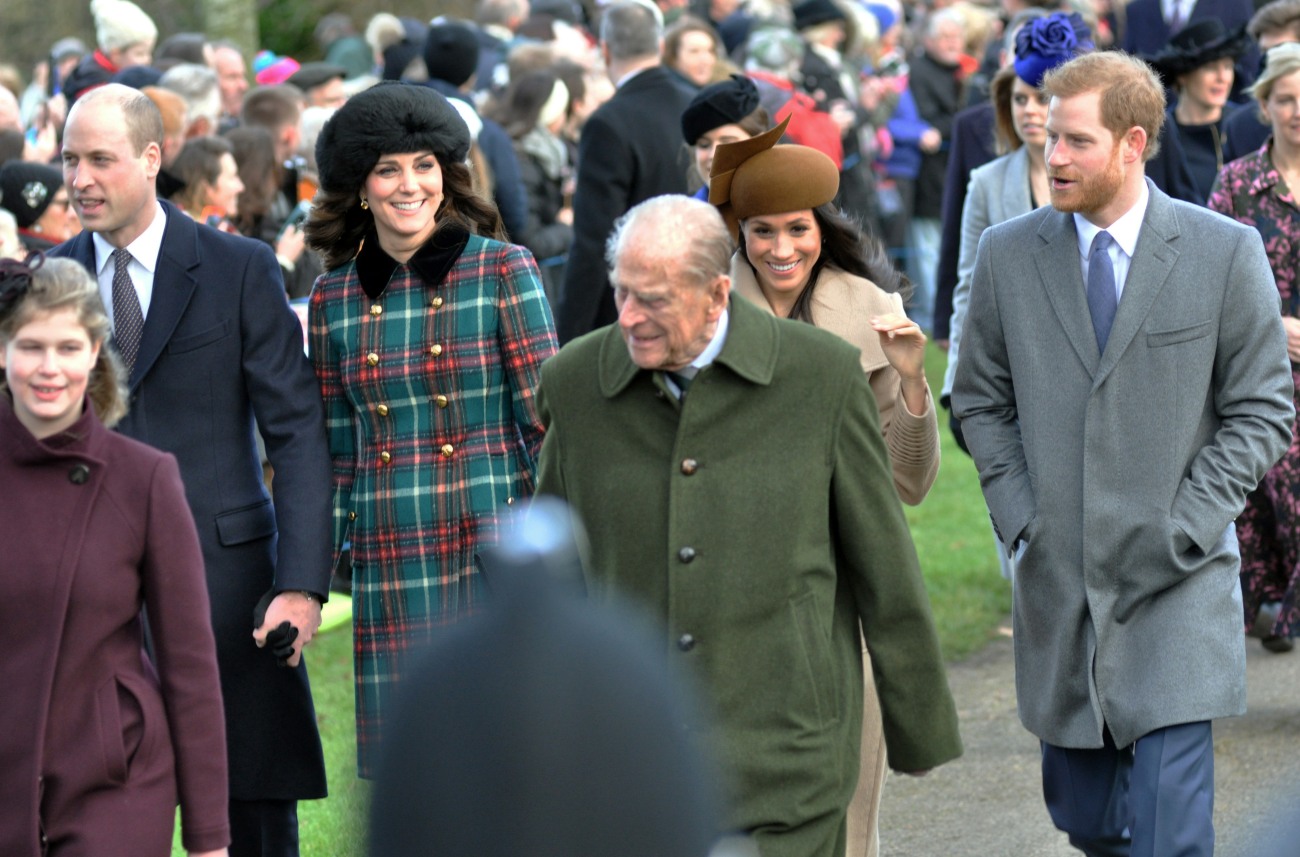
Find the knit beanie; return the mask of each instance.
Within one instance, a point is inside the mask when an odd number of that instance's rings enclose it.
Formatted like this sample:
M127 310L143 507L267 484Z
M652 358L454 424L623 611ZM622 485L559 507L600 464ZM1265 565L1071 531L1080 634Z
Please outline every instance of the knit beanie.
M424 56L430 79L443 81L457 87L461 86L472 77L477 68L480 50L479 42L473 28L467 24L455 21L443 21L430 26L424 45Z
M136 5L128 0L91 0L90 9L95 23L97 44L102 51L111 51L142 43L155 43L158 31L152 19Z
M49 206L59 188L63 186L63 176L58 168L46 164L16 160L10 160L0 167L0 205L13 214L20 228L27 228L40 219Z

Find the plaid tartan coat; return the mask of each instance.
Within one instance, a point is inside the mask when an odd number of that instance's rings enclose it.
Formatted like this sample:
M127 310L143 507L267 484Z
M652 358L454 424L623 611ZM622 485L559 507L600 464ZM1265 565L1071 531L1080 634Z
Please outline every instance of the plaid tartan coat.
M501 509L533 491L535 464L543 433L533 400L542 361L557 351L554 327L533 257L525 249L445 227L406 264L396 264L371 237L354 260L322 276L314 286L309 309L309 348L324 399L333 473L334 558L350 536L352 542L358 765L362 777L372 772L387 698L401 671L401 655L437 626L473 609L484 593L474 556L496 540Z

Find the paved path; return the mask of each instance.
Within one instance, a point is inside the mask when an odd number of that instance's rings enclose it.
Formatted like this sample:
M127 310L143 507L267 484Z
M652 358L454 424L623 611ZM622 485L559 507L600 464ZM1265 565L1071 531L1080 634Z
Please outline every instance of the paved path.
M950 682L957 702L965 748L964 757L920 779L891 775L886 783L881 813L881 857L1078 857L1052 825L1041 799L1038 743L1020 724L1016 715L1010 638L1002 637L971 658L949 669ZM1282 846L1275 843L1274 832L1288 819L1300 816L1300 650L1281 656L1265 652L1256 640L1247 640L1248 714L1215 723L1217 857L1300 857L1300 837L1293 831Z

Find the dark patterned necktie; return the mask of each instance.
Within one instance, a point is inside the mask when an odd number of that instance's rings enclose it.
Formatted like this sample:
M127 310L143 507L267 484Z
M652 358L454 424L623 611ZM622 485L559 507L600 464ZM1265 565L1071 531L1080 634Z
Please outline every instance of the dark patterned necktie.
M114 314L114 337L129 377L133 369L138 353L142 336L144 321L138 295L128 272L128 264L132 257L126 249L118 249L113 252L115 266L112 284L112 294Z
M1095 236L1090 250L1087 289L1087 301L1093 324L1099 352L1104 352L1107 341L1117 309L1116 287L1114 269L1107 249L1114 239L1104 229Z

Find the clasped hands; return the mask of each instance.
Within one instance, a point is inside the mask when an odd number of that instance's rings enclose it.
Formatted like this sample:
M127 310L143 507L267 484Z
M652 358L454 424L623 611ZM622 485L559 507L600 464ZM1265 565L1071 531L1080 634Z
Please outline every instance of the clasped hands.
M312 640L321 623L321 604L317 598L299 590L288 590L277 593L273 589L264 595L255 608L253 637L258 648L268 647L282 666L293 668L300 664L302 651Z

